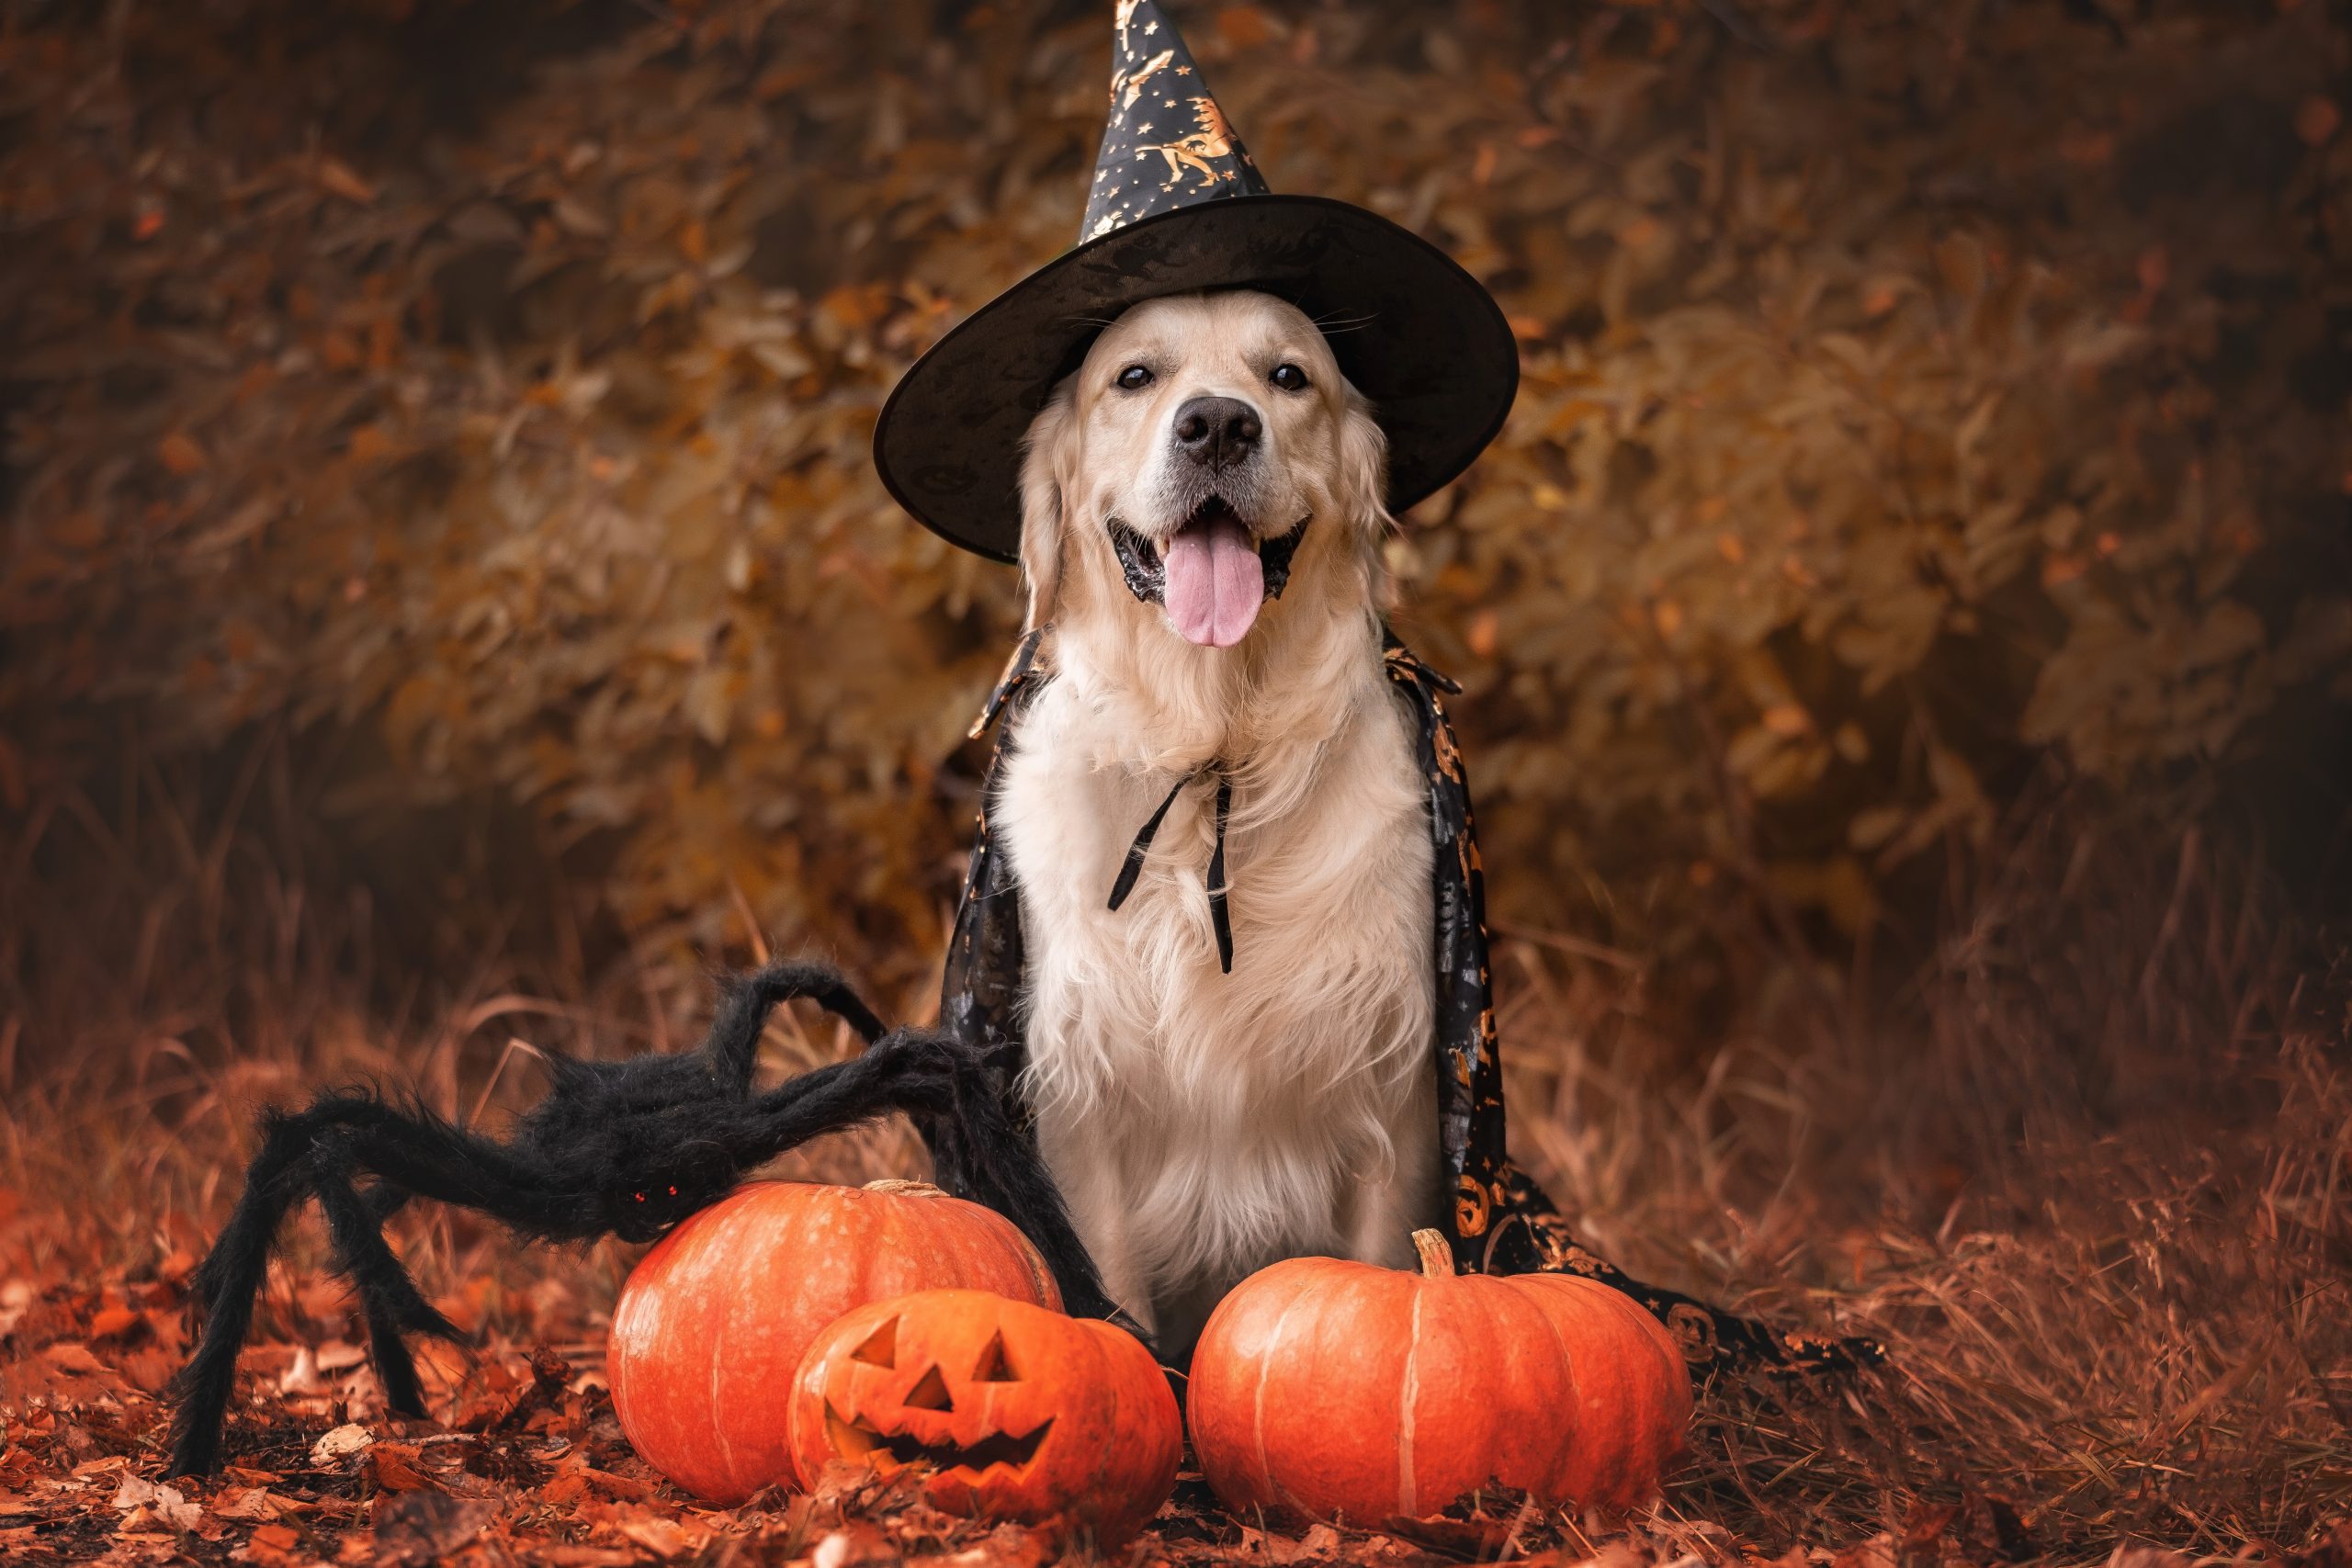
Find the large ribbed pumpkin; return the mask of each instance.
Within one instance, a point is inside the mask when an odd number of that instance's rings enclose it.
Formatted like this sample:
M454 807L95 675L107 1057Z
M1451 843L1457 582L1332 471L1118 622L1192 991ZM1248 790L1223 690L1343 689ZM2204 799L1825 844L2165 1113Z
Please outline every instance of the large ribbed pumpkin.
M749 1184L684 1221L639 1260L613 1311L606 1373L621 1428L642 1458L674 1482L708 1501L732 1505L770 1483L795 1481L786 1432L787 1392L810 1342L842 1313L869 1301L944 1286L975 1289L1058 1310L1060 1298L1046 1263L1015 1226L996 1213L917 1182L884 1181L858 1188L772 1181Z
M1523 1489L1544 1502L1622 1511L1651 1498L1682 1451L1691 1403L1684 1363L1667 1330L1632 1300L1594 1281L1566 1275L1456 1276L1442 1234L1417 1232L1419 1274L1327 1258L1289 1259L1251 1275L1225 1298L1207 1322L1193 1359L1187 1406L1193 1448L1206 1480L1230 1508L1367 1524L1426 1517L1490 1482Z
M944 1289L870 1303L845 1314L819 1337L800 1368L791 1397L791 1437L800 1472L812 1476L835 1459L865 1464L886 1473L918 1465L928 1500L946 1512L1052 1525L1091 1535L1104 1551L1128 1540L1170 1496L1182 1446L1182 1423L1164 1373L1143 1343L1111 1323L1076 1319L977 1292Z

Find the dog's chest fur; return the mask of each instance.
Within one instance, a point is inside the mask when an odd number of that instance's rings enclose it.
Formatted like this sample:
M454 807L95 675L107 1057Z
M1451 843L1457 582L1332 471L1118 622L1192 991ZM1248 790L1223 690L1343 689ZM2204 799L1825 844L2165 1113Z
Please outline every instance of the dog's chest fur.
M1007 764L992 817L1019 888L1027 953L1029 1090L1045 1152L1114 1295L1167 1335L1186 1339L1209 1302L1244 1274L1279 1258L1314 1253L1406 1261L1409 1230L1434 1209L1435 1164L1430 832L1408 717L1370 650L1297 716L1260 716L1246 757L1193 738L1170 750L1133 706L1083 668L1066 669L1035 699ZM1235 964L1220 973L1204 882L1213 847L1215 782L1205 775L1185 788L1167 815L1132 895L1116 912L1106 902L1130 842L1181 773L1214 754L1238 764L1227 850Z

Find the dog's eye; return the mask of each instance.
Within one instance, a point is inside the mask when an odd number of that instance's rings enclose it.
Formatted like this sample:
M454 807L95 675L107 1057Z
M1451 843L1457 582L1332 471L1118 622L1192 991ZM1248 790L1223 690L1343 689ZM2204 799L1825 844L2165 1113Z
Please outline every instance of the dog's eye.
M1295 364L1285 362L1276 367L1270 375L1269 379L1276 388L1288 391L1306 390L1311 383L1304 371Z
M1132 365L1122 370L1116 378L1116 385L1123 389L1133 391L1140 389L1149 385L1155 378L1151 370L1143 365Z

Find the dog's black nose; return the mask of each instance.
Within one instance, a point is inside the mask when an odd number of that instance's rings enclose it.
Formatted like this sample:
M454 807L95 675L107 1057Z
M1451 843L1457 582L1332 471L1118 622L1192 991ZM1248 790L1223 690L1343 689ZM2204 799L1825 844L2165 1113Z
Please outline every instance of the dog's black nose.
M1263 433L1258 410L1241 400L1223 397L1201 397L1187 400L1176 412L1173 434L1177 448L1215 471L1238 463L1250 456Z

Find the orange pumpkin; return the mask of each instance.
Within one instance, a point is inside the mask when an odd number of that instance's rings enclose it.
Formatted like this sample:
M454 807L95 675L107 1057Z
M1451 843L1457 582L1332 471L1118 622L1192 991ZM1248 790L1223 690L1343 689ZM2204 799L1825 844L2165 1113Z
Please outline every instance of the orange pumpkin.
M1181 1418L1164 1373L1140 1341L1111 1324L1073 1318L976 1291L935 1290L859 1307L824 1331L801 1366L791 1397L791 1444L802 1473L812 1478L832 1459L863 1462L885 1472L920 1462L928 1500L944 1511L1087 1529L1105 1550L1129 1540L1170 1495L1183 1440Z
M771 1180L749 1184L683 1222L641 1258L619 1294L608 1339L607 1375L620 1427L638 1452L664 1475L705 1499L731 1506L770 1483L795 1481L786 1427L785 1391L812 1340L844 1311L875 1299L940 1286L971 1287L1059 1309L1059 1293L1042 1258L1011 1221L919 1182L879 1181L862 1189Z
M1206 1324L1193 1359L1187 1407L1194 1450L1205 1478L1230 1508L1368 1524L1429 1516L1489 1482L1523 1489L1544 1502L1623 1510L1651 1498L1681 1453L1691 1404L1685 1364L1663 1325L1627 1297L1594 1281L1568 1275L1456 1276L1442 1234L1416 1232L1419 1275L1328 1258L1288 1259L1251 1275L1225 1298Z

